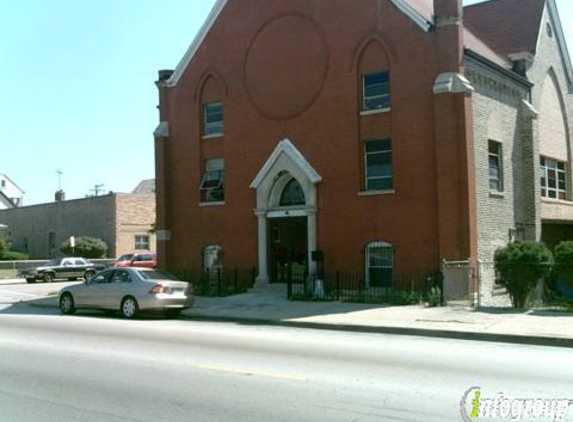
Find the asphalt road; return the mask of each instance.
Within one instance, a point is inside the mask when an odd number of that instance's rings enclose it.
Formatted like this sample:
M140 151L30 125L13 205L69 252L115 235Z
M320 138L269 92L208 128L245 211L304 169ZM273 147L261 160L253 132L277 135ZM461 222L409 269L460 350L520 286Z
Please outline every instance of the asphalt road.
M392 421L461 421L459 405L463 392L473 386L480 386L484 396L494 396L501 391L508 397L573 398L573 353L570 349L538 347L426 338L200 322L185 320L146 319L131 321L90 313L71 317L60 316L55 309L33 308L26 304L0 305L0 422L133 421ZM567 420L573 420L573 408Z

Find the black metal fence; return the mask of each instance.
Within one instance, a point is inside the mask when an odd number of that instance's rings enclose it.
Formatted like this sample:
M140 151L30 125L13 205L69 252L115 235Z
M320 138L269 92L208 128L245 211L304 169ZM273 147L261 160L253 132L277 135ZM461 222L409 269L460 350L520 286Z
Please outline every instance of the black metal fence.
M287 281L287 292L289 300L314 301L339 301L363 303L383 303L401 305L412 304L427 301L429 296L439 290L431 290L438 287L441 292L441 277L438 273L432 274L413 274L403 275L393 274L390 286L374 286L363 273L346 273L338 271L321 274L301 275L288 274ZM442 301L440 296L436 301Z
M244 269L239 269L216 268L204 271L190 270L186 270L173 272L177 277L192 284L194 295L210 297L223 297L247 292L249 288L253 287L257 273L256 268Z

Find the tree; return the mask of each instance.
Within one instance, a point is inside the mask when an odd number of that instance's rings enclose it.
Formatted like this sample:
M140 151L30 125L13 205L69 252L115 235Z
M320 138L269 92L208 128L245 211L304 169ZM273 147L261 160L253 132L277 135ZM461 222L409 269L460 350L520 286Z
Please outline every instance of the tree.
M75 239L75 247L73 251L69 241L70 240L65 241L60 248L61 252L67 255L73 255L93 259L104 258L107 256L108 246L104 241L98 238L86 237L79 237Z
M513 306L517 308L524 308L527 297L541 279L548 275L551 270L553 259L551 253L544 244L531 241L513 243L495 253L495 266L512 300Z
M568 288L573 288L573 241L562 241L554 248L554 260L555 262L554 271L557 276L559 281L565 284Z
M6 242L4 238L2 237L0 237L0 259L3 257L6 252L8 252L8 247Z

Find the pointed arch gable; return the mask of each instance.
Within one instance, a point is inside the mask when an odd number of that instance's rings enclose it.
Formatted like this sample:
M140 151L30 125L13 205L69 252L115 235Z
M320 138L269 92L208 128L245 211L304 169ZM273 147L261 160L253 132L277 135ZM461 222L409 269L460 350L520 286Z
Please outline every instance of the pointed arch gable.
M371 33L365 36L355 49L352 58L349 71L353 72L358 70L362 57L372 43L376 43L384 51L389 62L389 66L391 67L399 61L393 43L384 34L377 32Z
M250 186L252 189L258 189L269 174L274 165L278 162L282 155L286 156L288 160L292 162L306 177L312 184L317 184L321 182L322 178L289 139L285 139L279 142L279 143L253 181Z
M204 72L197 85L194 93L194 97L195 101L199 101L202 96L203 91L208 83L211 79L215 81L219 87L222 97L226 97L228 89L225 80L218 70L212 67L210 67Z
M563 95L561 91L557 75L553 67L550 67L544 80L541 89L541 96L539 106L539 123L540 153L549 157L569 162L571 158L571 150L569 132L569 125Z

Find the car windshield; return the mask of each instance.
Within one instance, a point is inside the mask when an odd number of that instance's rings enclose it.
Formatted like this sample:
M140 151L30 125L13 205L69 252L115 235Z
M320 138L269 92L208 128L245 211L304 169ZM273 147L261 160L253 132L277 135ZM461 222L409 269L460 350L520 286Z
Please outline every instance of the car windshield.
M54 259L49 261L43 266L56 266L60 265L61 261L61 259Z
M179 281L179 279L172 275L166 272L158 270L151 270L149 271L138 271L139 274L143 279L148 280L168 280Z
M118 262L127 261L131 260L133 256L133 254L127 254L120 256L117 260Z

